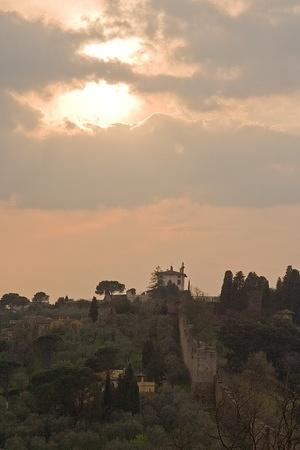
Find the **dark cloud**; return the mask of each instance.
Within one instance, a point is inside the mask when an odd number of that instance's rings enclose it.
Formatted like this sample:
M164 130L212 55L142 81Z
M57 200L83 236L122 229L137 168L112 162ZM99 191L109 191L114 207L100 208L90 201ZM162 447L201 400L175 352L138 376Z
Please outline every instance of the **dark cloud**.
M76 32L66 31L58 27L40 22L30 22L13 13L0 13L0 53L1 57L0 88L22 91L29 90L37 90L53 83L65 83L88 78L104 78L109 81L125 81L131 78L130 68L124 64L113 62L107 63L84 57L78 54L79 47L91 37L88 32ZM98 29L98 39L101 33Z
M300 139L256 128L247 128L229 132L208 131L199 125L182 122L161 116L155 116L142 125L133 129L122 126L99 131L96 136L54 137L42 140L25 139L19 135L5 135L0 152L0 200L16 199L18 206L29 208L68 209L95 208L99 206L128 206L148 203L161 198L174 198L185 196L195 201L220 205L253 206L263 206L300 203L300 156L299 149Z
M18 104L12 97L9 93L3 92L0 91L0 132L4 130L15 130L20 124L24 129L31 130L37 127L40 119L40 115L37 111L25 106Z
M179 95L192 109L204 109L207 99L215 96L241 98L293 93L300 89L300 61L298 47L300 39L300 14L298 1L287 1L277 0L273 2L261 1L252 1L249 10L237 17L231 17L218 9L209 1L152 0L153 9L164 12L164 29L165 37L177 36L185 40L185 46L177 50L175 57L178 61L198 65L199 69L192 77L178 78L169 76L147 77L139 79L139 89L147 91L169 91ZM237 72L235 77L229 76L233 71Z

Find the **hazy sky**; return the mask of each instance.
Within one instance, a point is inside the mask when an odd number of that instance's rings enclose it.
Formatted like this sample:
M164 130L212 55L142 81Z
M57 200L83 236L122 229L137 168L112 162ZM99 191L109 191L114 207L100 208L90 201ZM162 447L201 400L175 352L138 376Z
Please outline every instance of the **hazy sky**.
M100 279L117 279L129 288L145 289L154 266L180 265L184 261L193 285L213 294L218 293L225 269L252 271L267 276L273 285L289 263L300 267L300 247L297 243L300 225L300 0L79 0L0 0L0 294L13 290L31 297L36 290L46 290L54 301L58 296L91 297Z

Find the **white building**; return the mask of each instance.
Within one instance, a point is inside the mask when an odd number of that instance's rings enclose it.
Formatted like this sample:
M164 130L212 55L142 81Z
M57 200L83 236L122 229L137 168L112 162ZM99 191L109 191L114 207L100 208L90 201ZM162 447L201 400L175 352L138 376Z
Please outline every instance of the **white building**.
M185 278L187 278L187 276L185 273L185 267L183 262L182 265L179 271L175 271L172 265L169 270L159 272L159 276L162 284L163 286L167 286L170 283L174 284L178 287L180 291L184 291L185 289Z

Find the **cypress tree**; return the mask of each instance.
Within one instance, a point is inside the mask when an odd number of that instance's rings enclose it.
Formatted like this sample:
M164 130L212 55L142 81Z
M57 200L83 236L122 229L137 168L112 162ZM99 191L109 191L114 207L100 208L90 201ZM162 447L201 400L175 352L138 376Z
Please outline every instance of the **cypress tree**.
M261 276L260 279L260 284L262 291L262 305L263 309L271 309L273 306L274 308L274 297L272 296L272 292L269 285L269 281L263 276Z
M295 269L294 270L292 266L288 266L286 273L283 279L281 290L282 296L281 295L282 303L282 307L287 308L295 312L297 317L299 317L300 295L300 276L299 271Z
M125 372L124 376L120 378L118 385L117 392L117 404L120 408L133 414L138 414L140 411L140 403L139 390L132 366L129 364Z
M282 289L282 279L279 277L276 284L276 290L279 291Z
M232 302L232 298L233 286L232 287L233 281L233 273L229 270L225 272L224 279L222 287L220 296L220 300L221 310L223 311L230 307Z
M114 400L114 387L111 381L110 374L108 370L107 372L105 384L105 387L103 397L103 403L107 413L108 412L113 408Z
M232 299L232 307L235 309L240 310L244 308L244 303L243 299L245 282L245 277L242 271L238 271L240 272L237 272L233 279L232 288L233 286Z
M97 322L98 318L98 305L96 297L93 297L90 307L89 312L89 317L92 321L93 323Z
M132 414L138 414L140 411L140 405L139 390L132 366L129 364L127 370L126 368L125 377L125 384L126 388L125 392L126 398L127 410L132 412Z

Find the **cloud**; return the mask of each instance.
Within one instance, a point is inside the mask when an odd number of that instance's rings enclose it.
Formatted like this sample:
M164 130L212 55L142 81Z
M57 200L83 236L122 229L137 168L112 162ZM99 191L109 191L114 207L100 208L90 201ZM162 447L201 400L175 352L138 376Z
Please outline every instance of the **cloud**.
M153 80L154 90L160 86L165 90L168 85L194 108L203 108L203 99L212 96L241 98L251 96L260 96L296 92L300 87L300 62L297 43L300 39L299 16L299 7L296 1L284 2L279 0L275 2L262 2L258 1L244 2L249 4L249 8L245 8L245 13L233 18L219 12L218 6L222 2L214 1L196 1L188 0L184 2L163 0L153 0L154 7L164 11L165 33L174 33L174 26L177 33L181 33L185 46L179 49L176 56L192 63L197 63L199 68L198 72L184 80L170 79ZM223 70L224 75L236 70L237 77L220 76ZM234 6L237 2L226 2ZM179 32L178 22L182 24ZM151 86L149 79L146 86Z
M0 127L0 131L14 130L21 126L24 129L31 130L35 129L38 125L39 121L41 117L37 111L32 109L28 107L23 106L16 103L11 95L6 92L0 92L0 110L1 114Z
M240 99L264 99L283 91L287 99L298 89L300 65L297 46L299 16L294 2L282 3L278 0L269 8L268 3L252 1L234 15L221 9L218 1L203 1L154 0L140 3L137 10L140 21L139 30L148 41L153 38L158 49L179 36L182 44L172 47L171 59L198 67L195 73L185 76L162 74L154 76L135 72L133 66L83 57L77 51L89 36L105 36L102 22L90 23L87 28L79 30L67 30L55 25L39 21L31 22L13 13L0 13L0 52L2 56L0 78L1 113L3 117L1 124L2 133L0 153L1 172L0 185L0 200L12 199L22 208L67 209L95 208L100 205L109 206L140 205L164 198L189 197L195 202L222 205L262 206L298 203L300 199L299 188L299 138L273 132L256 126L224 131L207 129L197 122L188 122L157 115L137 127L116 126L104 131L99 129L92 135L63 136L54 134L44 139L36 139L8 131L18 129L32 129L38 126L41 117L38 112L14 102L11 93L24 93L39 91L39 95L47 95L49 87L74 85L83 87L86 80L102 78L110 82L120 81L131 84L133 91L154 102L154 95L161 95L161 106L156 99L155 103L163 112L169 105L168 99L177 97L176 106L191 119L195 109L209 116L213 110L221 111L224 106L224 97ZM119 30L122 36L132 33L131 13L138 2L103 4L106 25L113 36ZM251 120L262 123L264 115L252 113ZM262 108L263 104L248 101L248 108ZM157 26L153 26L154 16L158 17ZM230 8L236 5L229 1L225 4ZM269 110L273 110L271 101L267 104ZM276 126L281 124L276 115Z
M18 12L24 17L30 20L42 20L46 23L55 23L66 29L80 29L90 21L98 19L101 14L102 0L66 0L62 3L57 0L43 0L42 2L39 0L0 0L0 10L7 12Z
M128 66L117 62L100 62L90 58L85 58L77 52L83 41L89 38L88 33L65 31L56 26L38 22L30 22L13 13L0 13L0 48L1 60L0 87L12 90L22 91L42 88L52 83L62 83L94 78L103 78L115 81L125 80L130 77L130 70Z
M137 127L118 126L104 130L100 130L93 135L51 136L42 140L26 138L19 134L3 136L0 154L0 200L14 198L17 205L24 208L55 209L92 209L101 206L130 206L150 203L158 199L168 198L187 197L196 202L220 205L253 206L263 206L300 203L299 175L300 167L299 138L254 127L248 127L237 130L220 131L207 129L200 124L172 119L165 116L155 116ZM293 172L285 169L292 166Z
M0 79L0 89L21 92L44 89L55 84L69 88L76 82L83 86L86 80L103 80L113 83L128 83L141 96L170 94L178 99L178 105L195 112L220 109L220 99L239 99L243 101L248 98L285 95L290 96L300 91L300 62L297 43L300 39L299 12L296 1L285 2L278 0L274 2L231 0L222 3L217 0L153 0L148 2L124 1L107 2L101 1L101 13L95 21L87 21L84 28L75 30L65 29L50 23L26 20L13 13L0 13L0 52L2 56ZM151 59L143 64L123 64L119 61L100 61L94 58L83 57L78 50L87 42L102 42L115 38L138 38L143 40L143 51L148 52ZM161 112L165 112L162 101Z
M64 30L56 25L38 21L29 21L14 13L6 13L0 12L0 48L1 60L0 83L0 114L2 118L1 129L10 126L12 130L18 127L27 128L39 124L38 115L41 119L41 111L34 111L31 107L27 108L15 102L15 97L25 93L38 92L41 96L50 97L64 85L66 90L73 88L84 87L86 81L92 80L105 79L112 83L131 80L132 76L130 67L117 61L103 62L79 54L79 49L83 42L91 37L87 31L78 31ZM98 38L101 38L101 28L98 27ZM49 86L51 86L51 93L49 94Z

